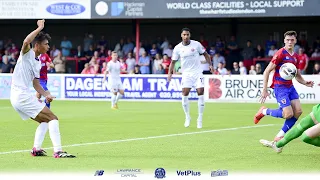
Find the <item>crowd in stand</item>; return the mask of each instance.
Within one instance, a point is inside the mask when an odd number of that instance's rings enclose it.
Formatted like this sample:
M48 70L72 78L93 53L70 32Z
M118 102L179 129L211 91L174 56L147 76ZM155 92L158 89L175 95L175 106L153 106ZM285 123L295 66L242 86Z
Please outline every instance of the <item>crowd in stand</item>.
M50 73L70 73L74 67L69 59L79 58L77 72L84 74L100 74L106 71L107 64L111 59L111 52L116 51L119 56L119 60L121 64L121 74L166 74L171 61L172 54L175 43L166 38L158 38L153 42L140 42L139 52L137 52L136 44L132 38L123 38L114 46L110 45L103 35L95 41L93 34L86 34L83 40L83 44L76 46L65 36L59 45L52 45L51 49L48 53L54 63L55 67L49 70ZM235 36L231 36L229 41L224 40L218 36L215 41L208 42L202 34L199 39L200 43L206 48L212 59L214 72L209 72L209 64L207 64L203 56L201 61L204 74L218 74L223 75L232 74L251 75L262 74L265 67L268 62L275 53L283 44L274 40L272 35L264 44L257 44L253 47L253 43L250 39L245 43L238 44ZM298 38L298 42L293 50L300 55L299 68L303 74L320 74L320 39L319 36L310 46L303 35ZM0 40L0 73L12 73L19 55L19 48L10 39L5 40ZM181 74L180 62L175 64L174 71L175 74ZM307 71L310 66L309 58L319 58L319 60L312 64L312 70ZM136 53L140 54L137 61L135 57Z

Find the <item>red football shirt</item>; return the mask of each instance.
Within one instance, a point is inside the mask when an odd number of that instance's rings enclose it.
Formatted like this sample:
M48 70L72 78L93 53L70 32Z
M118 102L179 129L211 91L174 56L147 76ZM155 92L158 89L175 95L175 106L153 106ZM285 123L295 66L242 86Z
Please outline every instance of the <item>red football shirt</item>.
M48 70L47 63L51 63L52 62L51 59L48 54L44 53L46 54L41 54L40 57L41 64L42 66L40 72L40 79L48 80L46 79L48 79L47 76Z
M286 49L282 48L276 52L271 61L273 63L277 65L275 69L275 72L273 77L273 81L271 87L272 88L276 87L275 86L279 87L280 86L285 87L289 87L293 85L292 82L292 80L285 80L282 78L281 77L279 71L280 67L285 63L290 63L294 64L297 68L298 69L299 62L298 60L299 58L297 54L295 53L294 52L291 56L289 53Z

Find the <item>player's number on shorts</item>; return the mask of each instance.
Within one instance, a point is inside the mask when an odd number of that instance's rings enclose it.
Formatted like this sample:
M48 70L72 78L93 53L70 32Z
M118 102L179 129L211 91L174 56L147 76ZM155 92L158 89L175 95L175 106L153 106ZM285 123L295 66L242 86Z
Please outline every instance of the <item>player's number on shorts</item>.
M200 78L201 83L203 83L203 79L205 78Z

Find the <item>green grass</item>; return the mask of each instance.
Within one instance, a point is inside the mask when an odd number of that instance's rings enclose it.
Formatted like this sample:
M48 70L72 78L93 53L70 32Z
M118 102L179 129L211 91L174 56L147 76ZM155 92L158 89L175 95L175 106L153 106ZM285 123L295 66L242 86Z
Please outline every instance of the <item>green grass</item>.
M22 152L11 154L1 154L3 152L32 149L34 134L37 124L33 121L22 121L19 116L13 109L9 101L3 100L0 103L0 112L1 118L0 123L0 172L17 171L21 172L28 171L83 171L94 172L98 169L103 169L107 171L114 171L120 168L140 168L147 172L159 167L163 167L168 170L187 169L206 171L221 169L226 169L230 172L272 172L319 171L319 149L304 143L297 139L285 147L282 154L277 154L273 151L259 144L260 138L272 139L282 126L284 120L268 117L264 118L259 125L268 124L276 124L272 126L194 134L142 140L101 144L95 144L76 147L67 147L63 149L79 157L73 159L52 159L52 149L48 150L49 157L31 157L28 152ZM196 128L197 104L192 101L191 108L192 122L190 128L183 128L184 118L181 103L139 102L119 102L120 110L110 110L110 102L59 101L55 101L52 105L52 109L59 118L63 145L68 145L95 142L99 142L135 138L140 138L190 132L197 132L209 130L250 126L254 126L253 117L260 105L256 104L236 104L210 103L206 104L202 130ZM312 105L303 105L304 115L310 112ZM44 143L43 147L52 147L48 134ZM276 107L276 104L272 104L268 107Z

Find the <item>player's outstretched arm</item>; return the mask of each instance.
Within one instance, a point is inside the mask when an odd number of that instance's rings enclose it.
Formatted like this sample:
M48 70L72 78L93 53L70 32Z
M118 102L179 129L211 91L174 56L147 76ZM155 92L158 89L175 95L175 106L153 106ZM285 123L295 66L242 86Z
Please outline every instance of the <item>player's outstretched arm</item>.
M168 72L168 76L167 81L170 82L171 80L172 75L175 64L177 61L178 60L172 60L169 66Z
M296 77L296 79L299 83L309 87L313 87L314 83L313 81L305 81L301 74L300 70L298 70Z
M213 69L214 71L212 64L211 59L209 54L205 51L203 54L205 58L207 63L209 64L209 68L211 72L212 73L213 73Z
M22 49L23 54L27 53L30 49L30 44L41 30L44 28L44 24L45 20L38 20L37 22L38 28L30 33L24 40L23 42Z
M270 62L266 68L263 74L263 89L261 95L260 102L263 103L264 103L266 99L269 95L267 89L269 77L271 72L275 69L277 65L272 62Z

